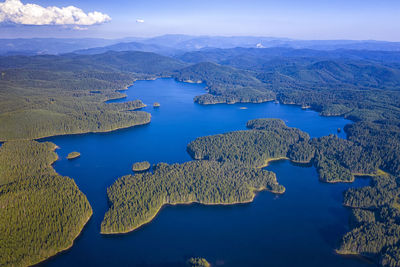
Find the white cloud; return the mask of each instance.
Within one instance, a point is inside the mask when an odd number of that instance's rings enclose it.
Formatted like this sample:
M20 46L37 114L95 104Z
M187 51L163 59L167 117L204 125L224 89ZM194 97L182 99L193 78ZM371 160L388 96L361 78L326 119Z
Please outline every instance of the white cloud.
M143 23L146 22L142 19L137 19L136 22L139 23Z
M5 2L0 3L0 22L9 22L17 24L30 25L75 25L88 26L107 22L111 20L110 16L96 11L90 12L86 14L83 10L73 6L63 7L59 8L54 6L44 7L34 4L24 4L19 0L5 0ZM82 29L84 28L80 27L78 28Z

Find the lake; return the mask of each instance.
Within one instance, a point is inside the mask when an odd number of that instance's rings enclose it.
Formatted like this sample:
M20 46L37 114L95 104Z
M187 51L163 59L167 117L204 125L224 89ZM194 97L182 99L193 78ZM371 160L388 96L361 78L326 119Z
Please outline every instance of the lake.
M297 106L277 104L271 102L259 104L224 104L204 106L193 103L194 96L204 93L204 85L178 82L172 79L158 79L154 81L138 81L126 91L127 97L112 101L117 102L140 99L148 106L142 110L152 113L151 124L105 133L59 136L39 140L53 142L61 148L57 150L60 158L54 165L56 172L73 178L92 206L94 214L72 248L40 264L44 266L108 266L112 265L133 266L182 266L187 259L193 256L204 257L215 266L372 266L363 260L335 255L334 251L341 237L348 229L349 210L342 206L342 194L347 188L365 186L370 182L366 179L358 179L352 184L326 184L319 182L315 168L296 166L287 161L272 162L266 169L276 172L279 183L286 187L285 194L277 196L268 192L259 193L253 203L228 206L181 205L164 207L152 222L128 234L106 236L100 235L100 225L108 206L106 190L117 178L132 173L131 166L136 161L179 163L192 160L186 151L186 145L197 137L244 129L248 120L258 118L282 118L288 126L299 128L314 137L337 133L337 129L351 122L339 117L321 117L315 111L303 110ZM70 161L65 158L70 151L81 152L81 157ZM161 108L152 108L154 102L160 102ZM342 130L339 137L346 137Z

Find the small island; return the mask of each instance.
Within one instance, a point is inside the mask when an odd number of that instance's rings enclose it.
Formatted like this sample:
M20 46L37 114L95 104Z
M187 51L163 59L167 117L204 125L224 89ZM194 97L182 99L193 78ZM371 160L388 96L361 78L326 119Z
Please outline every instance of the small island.
M212 265L204 258L192 257L187 261L187 265L191 267L209 267Z
M155 102L153 105L154 108L158 108L162 105L158 102Z
M140 172L149 170L151 165L150 164L148 161L145 161L141 162L137 162L132 165L132 170L135 172Z
M78 152L74 151L74 152L69 153L67 157L68 160L76 159L76 158L80 157L81 154Z

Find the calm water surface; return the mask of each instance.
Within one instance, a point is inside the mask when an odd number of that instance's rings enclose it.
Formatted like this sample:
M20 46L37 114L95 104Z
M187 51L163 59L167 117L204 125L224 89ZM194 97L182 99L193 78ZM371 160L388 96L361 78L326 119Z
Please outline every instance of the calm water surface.
M187 258L194 256L205 257L215 266L372 266L365 261L335 255L334 251L340 238L348 229L348 210L341 206L342 192L347 188L368 185L368 180L358 178L354 184L324 184L319 182L315 168L298 167L286 161L275 162L266 168L277 173L278 181L288 189L284 195L276 196L268 192L261 192L252 203L232 206L218 206L190 205L166 206L152 222L129 234L106 236L99 235L101 222L108 207L106 189L119 177L131 173L132 162L147 160L153 164L160 162L174 163L192 160L186 152L186 145L196 137L244 129L248 120L258 118L281 118L290 126L300 128L315 137L336 133L338 128L342 128L350 121L337 117L320 117L317 113L294 106L271 103L200 106L192 102L194 96L204 93L204 85L180 83L172 79L160 79L153 81L138 81L126 91L128 97L113 102L141 99L148 107L142 109L152 114L152 122L147 125L106 133L52 137L42 140L54 142L61 148L57 152L61 158L53 165L58 173L74 178L80 189L86 194L94 212L93 216L72 248L41 264L45 266L181 266ZM81 157L71 161L65 159L70 151L80 151ZM153 102L161 102L161 107L157 109L152 108ZM341 137L345 138L345 133L339 133Z

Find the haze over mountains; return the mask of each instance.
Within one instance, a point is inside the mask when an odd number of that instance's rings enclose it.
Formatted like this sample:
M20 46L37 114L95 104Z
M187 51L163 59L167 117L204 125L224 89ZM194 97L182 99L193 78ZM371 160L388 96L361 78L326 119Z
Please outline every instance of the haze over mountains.
M147 38L138 38L134 37L119 39L106 39L94 38L72 39L44 38L22 39L0 39L0 55L16 55L59 54L75 52L81 54L94 54L103 53L109 51L135 51L152 52L170 56L179 54L190 51L202 50L212 48L217 48L226 49L239 47L248 48L263 48L280 47L300 49L327 50L335 50L339 49L358 50L395 51L400 51L400 42L373 41L373 40L362 41L352 40L297 40L284 38L242 36L222 37L224 36L201 36L179 35L164 35L162 36Z

